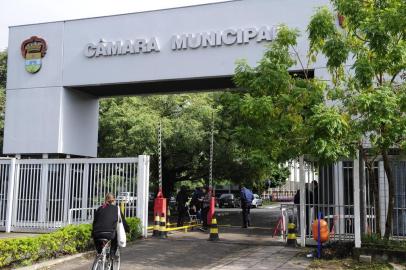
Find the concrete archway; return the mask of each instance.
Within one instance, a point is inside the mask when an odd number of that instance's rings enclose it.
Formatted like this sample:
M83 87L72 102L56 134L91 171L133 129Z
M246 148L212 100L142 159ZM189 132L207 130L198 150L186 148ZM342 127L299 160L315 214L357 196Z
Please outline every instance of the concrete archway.
M219 3L95 18L10 27L9 56L7 86L5 132L3 152L12 155L29 154L60 154L97 157L98 97L167 92L179 92L232 87L231 77L234 72L235 60L244 58L253 66L262 56L266 44L274 40L277 27L281 22L304 32L315 7L328 4L328 0L297 1L293 0L238 0ZM298 45L300 55L306 56L307 40L303 34ZM317 76L323 76L324 69L317 69ZM315 67L324 67L324 63L315 63ZM47 51L43 51L46 42Z

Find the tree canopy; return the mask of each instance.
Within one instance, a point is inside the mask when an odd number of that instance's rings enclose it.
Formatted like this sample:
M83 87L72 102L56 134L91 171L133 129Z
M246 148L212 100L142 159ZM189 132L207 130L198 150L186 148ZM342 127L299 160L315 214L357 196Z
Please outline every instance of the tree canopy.
M338 28L333 13L327 8L322 8L313 16L309 25L310 53L314 59L319 54L324 54L327 59L327 66L332 78L332 83L328 92L329 96L334 102L332 107L343 115L349 116L349 124L352 136L352 144L360 148L369 169L375 193L378 187L377 178L373 174L372 163L380 156L383 160L389 187L389 199L388 210L385 228L385 238L390 236L392 224L392 213L394 205L394 180L389 155L392 148L406 148L406 89L403 75L406 69L406 2L402 0L370 0L366 1L348 0L334 0L332 3L336 12L344 19L343 28ZM375 205L377 216L379 216L379 203L377 198ZM377 220L377 229L379 234L379 224Z
M235 183L246 182L251 183L256 182L256 187L261 188L259 177L263 176L263 165L256 163L256 159L244 155L245 150L235 143L228 133L230 126L228 119L220 114L219 93L203 93L201 94L191 94L117 98L103 99L100 103L99 148L98 152L101 157L115 157L132 156L142 154L147 154L152 156L151 170L152 174L152 181L156 183L158 176L158 131L159 121L162 121L163 130L162 135L163 183L164 189L167 193L173 190L175 183L182 181L207 181L209 173L209 157L211 125L213 116L215 126L214 163L214 179L228 179Z
M281 25L273 43L269 46L264 55L256 67L251 67L244 61L240 61L237 66L234 81L241 91L224 93L221 97L222 115L230 118L230 133L233 138L245 151L245 155L250 159L255 159L256 163L263 165L270 164L279 164L297 158L301 155L312 155L321 162L329 162L351 155L351 150L346 144L349 135L348 116L340 114L339 110L326 105L325 91L326 83L307 77L307 70L303 70L305 78L290 73L289 70L297 61L296 55L292 55L292 51L296 52L298 32Z
M0 149L4 148L3 147L4 124L5 108L5 90L6 86L7 66L7 52L6 50L2 52L0 52Z

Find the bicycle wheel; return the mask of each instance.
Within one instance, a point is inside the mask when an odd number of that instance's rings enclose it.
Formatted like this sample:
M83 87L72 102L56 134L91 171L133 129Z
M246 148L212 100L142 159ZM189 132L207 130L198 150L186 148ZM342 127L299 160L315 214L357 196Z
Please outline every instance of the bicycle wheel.
M113 260L111 256L110 257L110 253L107 253L106 256L105 264L104 265L104 269L102 270L112 270L113 264Z
M116 255L112 257L112 270L120 270L120 265L121 261L120 256L120 249L118 246L115 254Z
M103 267L103 260L100 256L96 256L96 257L93 264L92 269L93 270L104 270Z

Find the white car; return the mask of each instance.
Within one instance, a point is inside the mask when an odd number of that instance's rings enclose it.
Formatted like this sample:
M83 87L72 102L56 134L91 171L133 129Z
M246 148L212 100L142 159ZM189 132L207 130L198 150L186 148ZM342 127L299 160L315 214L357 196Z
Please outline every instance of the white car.
M255 194L254 195L253 194L254 198L252 202L252 207L256 207L255 208L259 206L262 206L263 203L262 200L259 195Z

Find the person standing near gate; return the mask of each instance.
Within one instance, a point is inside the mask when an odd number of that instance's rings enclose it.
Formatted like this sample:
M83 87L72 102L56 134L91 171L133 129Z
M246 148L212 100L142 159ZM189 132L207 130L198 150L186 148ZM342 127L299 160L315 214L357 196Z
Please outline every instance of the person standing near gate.
M186 214L187 210L186 204L188 200L188 196L187 191L185 186L182 186L176 197L177 207L178 214L177 227L181 227L183 226L184 218Z
M202 200L202 214L201 212L203 224L202 230L204 231L207 231L208 227L208 214L210 209L211 193L207 187L204 187L203 189L203 193L204 195L201 200Z
M252 202L254 197L252 191L244 186L245 185L240 185L241 206L242 210L242 215L243 223L242 228L247 228L251 225L250 222L250 210Z

